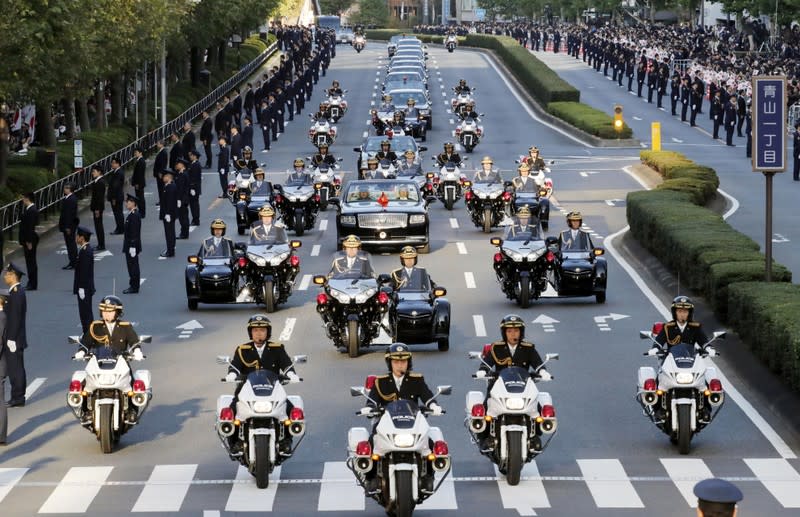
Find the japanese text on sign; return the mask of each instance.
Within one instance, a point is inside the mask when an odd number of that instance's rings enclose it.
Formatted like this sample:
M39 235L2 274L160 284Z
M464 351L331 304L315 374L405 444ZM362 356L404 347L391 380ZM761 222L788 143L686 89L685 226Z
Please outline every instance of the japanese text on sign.
M753 170L760 172L780 172L786 169L786 144L786 81L784 76L759 76L753 78L753 93L752 106L753 128Z

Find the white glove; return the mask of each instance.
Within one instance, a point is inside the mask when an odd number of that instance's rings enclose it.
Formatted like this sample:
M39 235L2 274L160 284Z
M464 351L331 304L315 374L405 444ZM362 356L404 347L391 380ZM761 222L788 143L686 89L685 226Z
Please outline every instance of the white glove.
M131 247L130 249L129 247L129 253L132 259L136 257L136 251L135 247Z
M299 377L295 372L291 371L287 373L287 378L289 379L290 383L297 383L301 382Z
M436 416L441 416L443 412L443 408L437 404L432 402L429 406L430 412L431 410L431 415Z
M12 340L8 340L7 342L7 346L11 353L12 351L12 353L16 352L17 347L16 346L16 342Z
M78 291L78 295L81 300L83 300L85 297L85 291L83 288L79 288ZM10 341L9 343L11 343Z
M80 350L72 357L75 359L82 359L84 358L86 354L84 350Z
M226 381L229 382L233 382L236 380L237 376L238 375L234 372L229 372L226 376Z
M195 197L196 193L195 189L190 189L190 195Z
M715 357L717 354L715 348L712 346L706 346L705 349L705 351L709 358L710 357Z
M539 376L541 381L548 381L552 380L552 376L547 370L543 369L540 369L538 373Z
M136 348L133 353L133 360L138 361L142 361L144 358L143 354L140 348Z
M170 215L166 215L165 214L164 219L167 223L170 223L171 221L171 217Z
M363 415L369 415L372 413L373 409L374 408L368 407L363 407L362 409L361 407L360 414Z
M475 377L479 379L482 379L486 377L486 373L488 373L484 370L479 370L475 373Z
M226 170L223 168L222 167L219 171L220 174L222 175L226 174Z
M179 199L177 202L177 206L179 209L182 205L182 203Z
M657 356L659 351L659 349L655 347L649 349L647 353L648 356Z

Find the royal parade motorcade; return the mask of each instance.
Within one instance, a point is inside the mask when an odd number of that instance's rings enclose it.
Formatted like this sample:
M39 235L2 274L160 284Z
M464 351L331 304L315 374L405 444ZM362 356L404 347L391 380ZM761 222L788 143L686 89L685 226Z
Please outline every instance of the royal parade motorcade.
M404 179L391 180L362 180L349 182L341 198L332 198L328 201L337 207L336 225L337 233L337 248L341 248L341 244L345 236L353 234L360 238L364 246L399 248L406 245L414 246L420 253L428 253L430 249L428 206L433 198L424 196L417 186L416 182Z
M387 44L388 57L389 55L390 59L395 53L398 47L398 45L401 41L406 42L416 42L421 46L422 44L420 40L412 35L408 35L402 34L400 35L395 35L390 38Z
M387 94L391 95L393 104L396 111L402 111L406 109L409 99L413 99L415 103L415 107L419 110L420 118L420 122L424 122L426 130L432 130L432 105L428 95L427 90L406 88L387 90Z
M385 140L390 141L391 149L399 157L407 150L412 150L419 161L421 158L421 154L429 149L425 146L419 146L412 136L404 135L393 135L392 138L381 136L367 136L360 147L354 147L353 151L358 153L357 166L359 173L359 179L364 179L364 173L367 169L367 163L370 158L375 158L381 150L381 142Z

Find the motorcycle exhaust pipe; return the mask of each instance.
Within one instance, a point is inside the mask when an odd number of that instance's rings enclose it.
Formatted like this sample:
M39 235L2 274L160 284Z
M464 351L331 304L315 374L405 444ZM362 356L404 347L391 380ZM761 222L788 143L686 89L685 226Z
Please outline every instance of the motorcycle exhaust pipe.
M83 401L83 397L80 392L72 392L68 394L67 401L69 406L73 408L81 408Z
M227 438L233 435L235 427L231 421L220 421L217 426L218 433L222 436Z
M293 436L297 436L303 433L304 431L305 426L304 422L293 422L289 427L289 433Z
M372 470L373 464L371 457L367 456L360 456L356 458L354 463L355 467L355 470L360 473L364 473L368 472Z
M436 458L432 463L433 469L438 472L449 470L450 466L450 456L441 456Z
M557 423L556 419L544 419L540 424L542 432L546 434L550 434L554 433L557 427Z

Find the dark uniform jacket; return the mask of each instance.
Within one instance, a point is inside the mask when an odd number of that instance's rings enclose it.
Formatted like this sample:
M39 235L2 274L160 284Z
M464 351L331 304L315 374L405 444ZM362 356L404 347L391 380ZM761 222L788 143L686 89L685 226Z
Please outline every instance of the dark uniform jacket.
M380 161L385 159L390 161L393 162L397 161L397 156L395 152L390 150L389 152L380 151L376 153L376 158Z
M80 288L84 289L86 297L95 294L94 278L94 274L93 270L94 262L93 248L88 243L78 249L77 263L74 270L74 275L73 294L77 295Z
M462 160L458 153L447 154L443 152L437 155L437 162L440 167L445 165L446 163L451 162L456 164L460 164Z
M433 396L433 394L427 385L422 374L408 371L402 380L399 391L391 373L384 375L378 376L372 389L368 397L380 407L382 407L391 402L399 400L408 400L416 402L420 406L424 406Z
M184 153L183 157L188 158L189 151L193 151L196 150L196 137L193 131L189 130L183 135L182 142L182 146Z
M188 172L189 190L195 190L195 195L201 195L202 177L202 168L200 162L196 160L189 165Z
M117 201L121 203L124 197L124 187L125 175L124 171L121 167L117 169L113 169L107 173L107 197L108 201Z
M109 336L108 328L104 321L100 320L96 320L91 323L87 332L83 337L81 342L86 350L92 352L97 347L108 346L117 354L127 351L131 347L139 342L139 337L129 321L117 321L113 331Z
M93 211L103 211L105 207L105 193L106 187L105 180L101 177L93 180L91 184L91 194L90 209Z
M212 130L213 132L213 122L210 116L204 120L202 125L200 129L200 137L201 141L206 142L206 141L210 142L213 137Z
M228 258L234 256L234 242L230 239L222 236L218 245L214 243L214 236L204 239L198 252L198 257L221 258Z
M174 181L171 182L164 184L164 189L163 198L159 208L160 210L160 217L162 218L168 214L174 222L177 211L177 189Z
M4 311L7 316L5 342L10 341L15 341L18 350L22 350L27 347L26 326L26 298L24 289L19 283L9 289L8 298L4 306Z
M656 338L656 341L663 346L664 345L672 346L683 343L703 345L708 342L708 338L702 329L700 323L695 321L688 321L682 333L676 321L675 320L666 323Z
M76 194L72 193L62 200L62 204L59 221L58 228L61 233L68 229L73 230L77 225L78 214L77 209L77 199Z
M279 243L285 243L289 241L285 230L283 227L277 225L273 222L268 230L261 222L255 222L251 228L251 243L254 244Z
M153 176L160 181L161 175L168 166L169 162L169 156L168 152L166 148L162 148L157 154L154 160L153 171Z
M135 164L133 173L130 181L131 185L142 190L145 186L145 181L146 161L143 156L137 160Z
M516 192L538 192L539 188L534 178L529 175L526 180L523 180L521 176L518 176L512 179L512 184Z
M37 207L33 204L28 207L24 208L22 214L19 235L19 243L37 243L39 239L35 229L39 222L39 212Z
M260 369L266 369L278 374L293 364L282 343L268 341L265 347L260 357L253 341L251 341L238 346L230 363L229 372L238 372L240 377L245 376L253 371Z
M393 270L390 275L393 289L398 290L404 289L417 291L422 290L427 290L435 286L428 274L426 269L414 266L411 270L410 276L407 269L403 267Z
M563 230L559 235L559 243L561 251L585 251L590 250L594 247L589 233L582 230L577 230L576 238L573 238L571 229Z
M169 168L173 170L175 169L175 165L179 159L183 159L185 154L184 149L180 141L176 141L172 146L169 152Z
M357 272L360 278L370 278L375 276L371 264L369 257L365 252L360 252L355 258L352 268L348 268L348 258L343 254L334 258L328 278L344 275L350 273Z
M503 341L492 342L490 350L484 359L487 364L482 364L481 369L488 372L492 366L497 373L503 369L511 366L515 366L527 369L537 369L543 362L533 343L521 340L517 346L512 358L509 346Z
M141 214L137 208L130 211L127 216L124 223L124 231L122 253L128 254L130 248L134 248L138 254L142 251L141 240Z

